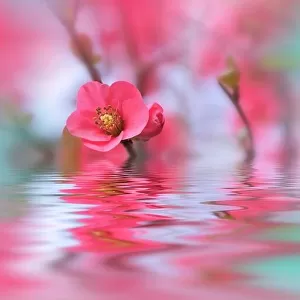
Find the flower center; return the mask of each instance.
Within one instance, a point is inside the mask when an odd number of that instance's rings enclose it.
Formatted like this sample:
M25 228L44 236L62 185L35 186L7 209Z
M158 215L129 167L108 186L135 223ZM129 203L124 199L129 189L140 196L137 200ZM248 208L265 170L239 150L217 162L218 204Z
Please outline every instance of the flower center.
M103 108L97 107L96 112L97 116L94 118L95 122L96 125L100 128L108 135L110 135L114 137L118 136L120 134L124 127L124 123L120 115L117 110L113 108L109 105L109 106Z

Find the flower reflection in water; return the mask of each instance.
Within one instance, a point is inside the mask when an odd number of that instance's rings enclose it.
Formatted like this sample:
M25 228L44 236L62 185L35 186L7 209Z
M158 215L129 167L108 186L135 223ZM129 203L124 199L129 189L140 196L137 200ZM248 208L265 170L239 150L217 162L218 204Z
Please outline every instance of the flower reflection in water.
M65 152L74 155L67 164L62 164L62 175L48 174L33 180L36 201L26 218L28 226L23 226L28 235L36 241L27 251L34 254L24 265L39 271L35 277L44 283L31 289L33 298L25 294L25 299L54 299L49 291L56 290L57 299L99 299L99 295L104 298L119 299L145 298L174 299L242 299L293 299L292 293L285 293L283 288L278 290L263 283L271 276L263 271L273 265L276 258L291 259L299 254L299 238L292 236L297 230L300 221L287 218L282 221L283 215L297 210L297 196L293 196L288 188L291 179L295 180L292 171L285 178L282 169L267 167L258 160L254 168L247 163L237 168L232 164L221 165L212 161L208 164L200 157L188 157L184 148L168 147L157 136L146 147L158 147L157 155L145 155L146 159L126 160L127 155L123 147L116 147L111 154L99 154L81 147L78 151ZM9 265L14 266L7 256L0 256L4 271L4 279L9 280ZM22 297L29 284L24 289L10 284ZM282 270L277 268L274 275L279 276ZM12 227L15 232L22 232L19 227ZM262 283L260 287L252 285L258 281ZM169 125L166 117L166 133ZM23 277L15 276L23 282Z
M74 187L62 190L63 195L61 199L72 204L89 204L89 207L79 212L81 226L69 230L78 243L74 246L65 250L69 253L74 253L78 255L84 253L94 253L100 261L102 257L111 267L128 268L125 263L126 254L130 255L144 252L163 251L173 246L146 238L148 226L173 221L170 217L160 213L155 215L155 210L160 211L169 207L168 206L155 203L156 198L163 195L174 193L178 187L173 176L164 177L170 167L162 162L148 161L152 168L148 173L148 164L138 165L134 162L126 161L122 165L115 160L96 160L92 157L82 167L81 171L68 178L68 180Z
M290 255L300 250L295 243L283 243L257 237L261 232L283 226L267 220L271 212L290 211L296 205L293 198L285 196L282 192L260 177L248 163L237 170L235 176L227 186L224 200L207 201L201 207L212 206L210 220L195 217L186 218L184 212L191 206L189 186L191 178L185 173L187 160L178 161L176 169L167 159L150 157L142 163L129 161L121 164L119 160L97 159L91 156L91 161L87 159L80 172L67 177L71 187L63 190L61 199L70 204L85 204L89 206L79 212L81 225L69 230L76 242L75 246L65 248L66 256L72 260L63 258L58 270L63 271L75 262L86 261L82 268L90 274L94 274L96 282L105 273L107 278L98 286L101 292L111 294L116 284L126 286L126 292L130 295L144 294L148 289L146 283L148 279L156 286L151 286L151 292L158 295L163 291L172 299L190 290L190 300L200 296L216 299L225 293L233 299L263 299L268 296L279 300L287 296L284 292L277 293L263 289L254 289L247 284L256 276L243 270L243 266L252 261L278 255ZM163 280L158 284L151 273L163 275ZM175 203L178 196L186 200ZM171 292L176 281L178 288ZM191 207L196 210L195 199Z
M34 282L23 272L15 267L24 261L25 255L16 251L18 249L26 244L26 240L22 234L22 222L16 219L13 221L1 222L0 227L1 250L0 253L0 295L8 290L22 287L22 288L33 284Z

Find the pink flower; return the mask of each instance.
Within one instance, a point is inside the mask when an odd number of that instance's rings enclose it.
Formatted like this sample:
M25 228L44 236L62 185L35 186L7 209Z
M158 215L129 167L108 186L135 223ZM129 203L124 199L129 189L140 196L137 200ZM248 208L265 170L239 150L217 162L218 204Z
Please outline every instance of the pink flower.
M77 109L71 114L67 120L67 129L73 135L80 138L85 146L94 150L106 152L114 148L123 140L130 139L140 134L145 127L148 121L149 115L147 107L144 103L141 95L137 88L128 82L122 81L116 82L110 86L94 81L85 84L80 88L77 99Z
M149 109L149 119L147 124L143 131L139 134L137 138L146 141L155 136L161 133L162 130L165 122L165 119L163 113L163 109L159 104L155 103L154 102Z

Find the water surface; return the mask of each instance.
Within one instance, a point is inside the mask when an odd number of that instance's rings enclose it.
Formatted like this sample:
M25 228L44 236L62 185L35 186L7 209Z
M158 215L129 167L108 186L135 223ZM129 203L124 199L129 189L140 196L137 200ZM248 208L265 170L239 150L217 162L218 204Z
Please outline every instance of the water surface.
M189 157L172 162L164 160L116 164L106 160L90 162L80 171L63 175L53 168L33 171L29 176L18 182L1 186L2 199L1 204L0 292L4 299L113 299L233 299L299 299L300 293L298 281L300 274L300 238L299 171L297 166L287 169L277 162L268 167L242 162L232 162L220 164L212 164L201 157ZM19 170L13 170L11 174L20 174Z

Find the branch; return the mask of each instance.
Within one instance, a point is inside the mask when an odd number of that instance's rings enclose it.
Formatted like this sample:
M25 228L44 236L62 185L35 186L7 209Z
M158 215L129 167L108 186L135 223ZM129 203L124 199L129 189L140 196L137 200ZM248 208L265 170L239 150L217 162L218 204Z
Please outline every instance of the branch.
M72 27L66 27L66 29L70 37L70 38L76 47L77 51L78 49L78 56L80 60L86 68L88 71L92 80L102 83L102 80L100 74L95 66L91 61L89 57L87 56L82 44L78 38L78 36L76 30Z
M80 60L84 65L88 71L92 80L102 83L102 80L100 75L98 71L95 67L94 65L86 54L85 50L82 44L78 38L78 33L76 32L75 25L75 20L72 22L68 22L61 17L59 13L49 2L50 1L46 1L50 10L51 10L55 17L56 17L66 30L71 40L74 44L75 45L78 52L78 56ZM79 7L79 0L75 2L76 5L74 9L75 9L76 14L77 14Z
M230 93L226 87L220 82L218 81L219 86L221 87L224 92L228 97L236 110L236 111L244 124L247 130L249 142L250 143L249 148L248 146L246 150L247 154L247 158L251 160L253 159L255 155L255 151L253 134L252 129L250 123L241 106L239 102L240 97L238 88L234 89L233 93Z

